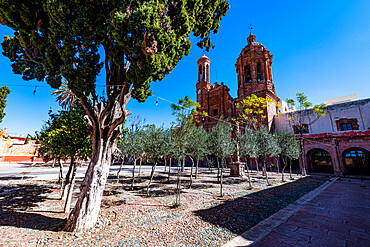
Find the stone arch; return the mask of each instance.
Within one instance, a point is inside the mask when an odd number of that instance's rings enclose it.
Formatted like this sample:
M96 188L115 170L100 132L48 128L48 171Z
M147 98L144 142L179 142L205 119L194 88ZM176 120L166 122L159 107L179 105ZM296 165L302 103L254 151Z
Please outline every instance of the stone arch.
M343 151L341 155L346 171L347 174L362 175L370 175L370 153L367 149L359 147L350 147Z
M203 72L203 68L202 64L200 64L198 69L199 73L198 71L199 77L199 81L203 81L202 78Z
M259 81L263 80L263 68L262 63L261 61L257 61L256 68L257 76L257 80Z
M311 171L316 172L330 173L334 173L333 160L333 158L329 151L325 149L321 148L313 148L307 152L307 159L309 163L308 165Z

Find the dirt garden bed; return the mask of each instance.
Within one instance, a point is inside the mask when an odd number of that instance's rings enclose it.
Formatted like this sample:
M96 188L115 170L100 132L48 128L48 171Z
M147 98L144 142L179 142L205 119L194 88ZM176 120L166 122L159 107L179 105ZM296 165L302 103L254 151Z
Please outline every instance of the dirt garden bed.
M148 177L142 177L137 180L133 191L129 190L131 179L123 176L120 182L116 183L115 178L111 178L107 184L103 199L100 218L96 226L89 231L81 233L73 233L61 231L67 215L63 213L63 203L60 199L59 187L55 180L47 181L28 181L3 183L0 187L0 246L220 246L299 198L328 180L326 176L309 176L302 178L294 174L294 180L289 180L285 183L281 183L281 176L274 173L269 173L273 186L267 186L265 181L260 174L253 173L253 189L248 189L248 183L246 178L238 178L226 177L224 184L224 197L219 197L219 185L216 180L217 171L205 171L198 179L194 180L192 188L187 188L189 177L182 178L183 187L181 198L182 205L178 208L172 207L176 194L175 189L176 185L175 176L168 182L165 174L157 174L152 186L150 198L145 196L145 191ZM76 198L78 189L74 192Z

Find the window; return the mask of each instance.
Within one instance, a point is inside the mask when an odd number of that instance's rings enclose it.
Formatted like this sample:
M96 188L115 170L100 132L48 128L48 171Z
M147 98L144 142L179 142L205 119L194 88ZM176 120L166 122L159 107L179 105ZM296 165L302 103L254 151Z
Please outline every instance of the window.
M258 81L263 80L262 69L261 63L257 63L257 79Z
M305 134L309 133L308 125L307 124L303 124L302 127L302 133ZM300 128L301 130L300 126L296 125L293 126L294 134L299 134L301 133Z
M353 130L352 124L350 123L343 123L341 126L342 131Z
M246 73L245 80L247 82L251 82L252 81L251 70L250 65L247 65L246 69Z
M314 152L313 151L311 158L312 156L313 165L318 166L324 166L328 165L331 166L333 165L332 162L330 154L327 151L320 149Z
M218 109L214 109L213 112L213 116L218 116Z
M350 119L345 118L337 120L336 119L337 130L340 131L346 131L355 130L359 130L359 127L357 119Z

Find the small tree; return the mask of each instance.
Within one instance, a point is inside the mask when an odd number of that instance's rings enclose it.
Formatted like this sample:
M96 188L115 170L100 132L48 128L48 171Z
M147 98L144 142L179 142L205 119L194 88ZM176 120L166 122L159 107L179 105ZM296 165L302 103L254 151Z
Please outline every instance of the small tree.
M267 128L263 126L257 130L256 131L256 138L257 148L259 153L257 154L261 157L263 166L263 171L266 177L267 183L269 185L271 185L268 178L268 175L266 167L266 158L269 157L273 157L277 155L280 151L280 147L278 145L276 137L274 135L270 134Z
M288 165L288 159L292 158L293 159L297 159L299 156L299 147L297 142L293 134L287 131L283 131L281 132L276 132L274 133L277 139L277 142L280 148L280 152L279 154L283 162L282 175L282 181L285 182L284 176L284 172L286 168ZM290 170L290 175L291 173L291 168Z
M258 155L257 135L252 129L248 128L247 127L244 131L244 134L237 133L237 139L239 143L240 155L247 158L247 157L257 159ZM252 188L251 179L249 169L247 162L246 163L246 168L248 177L249 187L250 188ZM256 165L258 165L257 162Z
M126 154L127 156L133 160L132 181L131 185L131 189L133 190L135 178L135 171L137 163L137 162L141 157L143 155L144 149L144 131L141 129L135 129L133 128L132 130L127 132L124 136L121 142L118 146L122 153ZM119 173L121 169L122 163L121 165L118 172L117 173L117 181L119 181Z
M305 133L308 127L318 120L319 116L325 116L327 112L322 109L326 106L325 104L315 105L313 106L311 102L308 101L307 96L304 95L304 93L297 93L297 100L289 99L286 100L290 108L291 107L296 107L297 111L291 114L291 115L288 119L292 121L294 127L299 135L300 160L300 165L302 176L306 176L307 174L305 166L305 161L303 152L304 148L303 134ZM307 117L311 112L307 109L312 107L312 111L316 116L316 118L311 120Z
M40 151L44 156L69 158L72 160L64 182L62 186L62 199L66 199L65 206L65 212L69 212L76 172L77 171L76 160L81 159L86 159L91 156L91 144L89 136L90 134L83 119L84 111L80 104L76 104L70 111L60 111L56 114L49 112L50 119L46 123L40 133L37 133L41 147Z
M199 161L200 159L204 159L205 156L208 152L207 147L208 147L207 143L208 137L208 133L204 130L202 126L198 127L194 126L194 130L193 128L192 134L189 139L189 147L188 152L190 157L195 157L196 161L195 178L196 179L197 179L198 173ZM192 158L192 165L190 177L190 186L192 185L193 171L193 167L194 163Z
M146 159L152 163L153 163L149 181L147 187L146 195L149 196L149 191L154 175L156 166L162 157L163 156L162 149L162 148L165 143L164 133L164 129L162 127L158 128L154 125L148 125L144 127L143 137L144 147L144 151Z
M230 124L225 122L220 118L216 126L212 128L209 134L209 140L211 144L212 154L217 157L218 169L218 180L220 183L220 196L223 197L223 170L225 162L225 158L232 156L235 150L235 146L232 140L232 129ZM221 161L221 170L220 167L220 159Z

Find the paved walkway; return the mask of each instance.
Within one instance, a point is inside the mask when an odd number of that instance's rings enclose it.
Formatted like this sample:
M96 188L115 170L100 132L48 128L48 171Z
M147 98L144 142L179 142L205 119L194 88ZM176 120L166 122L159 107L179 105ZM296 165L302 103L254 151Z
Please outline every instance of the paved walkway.
M370 180L346 179L342 178L337 180L305 205L284 222L275 228L266 236L260 240L252 244L252 246L265 246L263 247L276 246L282 247L289 246L362 246L370 246Z

